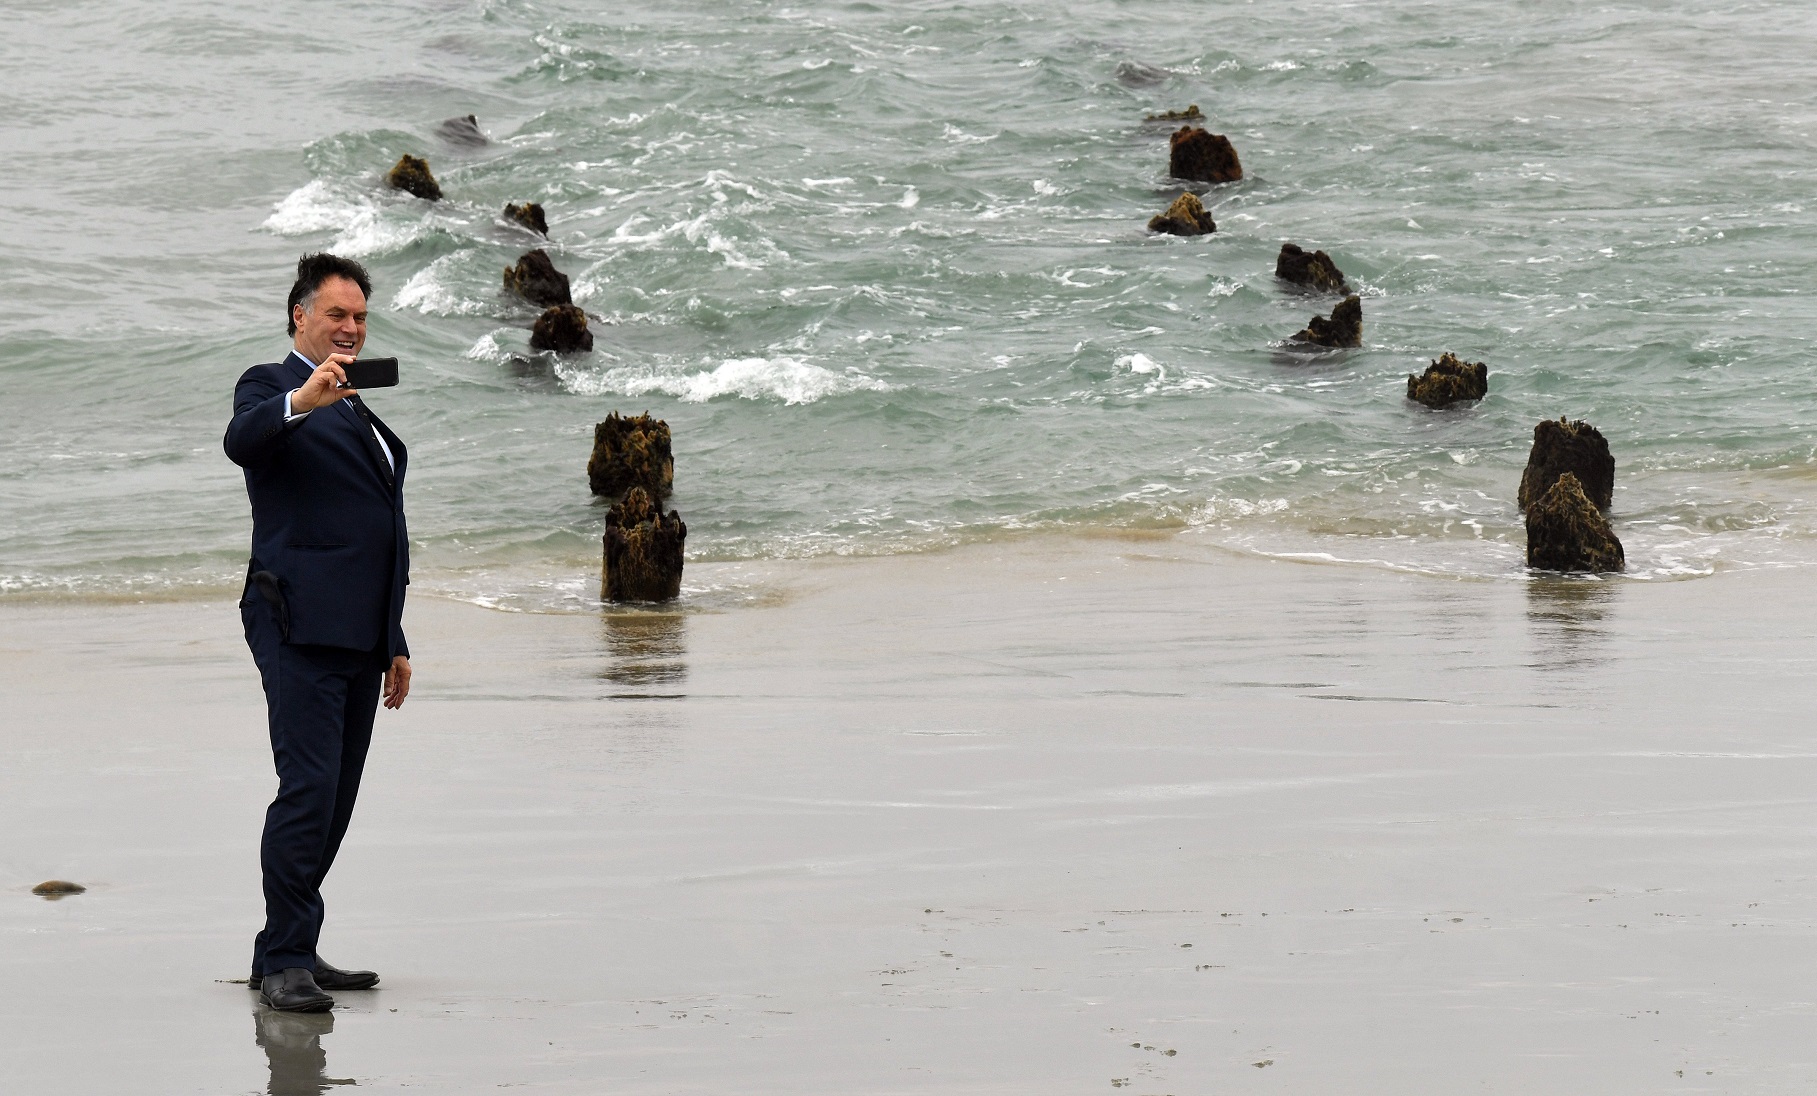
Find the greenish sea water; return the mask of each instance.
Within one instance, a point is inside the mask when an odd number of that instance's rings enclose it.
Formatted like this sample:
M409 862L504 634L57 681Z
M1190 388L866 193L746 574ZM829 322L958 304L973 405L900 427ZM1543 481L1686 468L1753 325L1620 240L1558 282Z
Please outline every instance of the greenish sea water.
M0 590L9 596L164 596L236 590L250 525L239 474L219 450L236 376L284 353L283 300L298 253L328 248L368 263L377 281L368 351L403 358L406 384L368 399L412 446L408 501L419 589L531 609L593 604L603 507L585 488L592 425L612 409L659 414L674 428L677 496L694 561L906 552L1042 529L1166 530L1247 551L1512 579L1522 574L1524 534L1513 498L1534 423L1563 413L1607 434L1619 463L1613 520L1642 579L1817 562L1813 173L1817 10L1793 2L1092 4L321 3L293 13L247 3L117 2L91 6L27 3L10 14L0 101ZM500 293L500 270L539 241L498 217L505 202L546 206L552 255L594 321L596 351L564 360L527 351L533 309ZM1181 191L1166 175L1166 131L1143 115L1192 103L1239 149L1247 178L1202 191L1220 230L1204 238L1149 237L1143 223ZM1282 352L1280 342L1334 302L1283 290L1271 273L1283 240L1330 251L1364 296L1365 347L1320 358ZM1404 399L1405 376L1446 350L1489 363L1492 394L1477 407L1433 413ZM381 174L405 151L428 157L447 195L435 205L384 188ZM438 121L473 112L490 141L474 148L437 137Z

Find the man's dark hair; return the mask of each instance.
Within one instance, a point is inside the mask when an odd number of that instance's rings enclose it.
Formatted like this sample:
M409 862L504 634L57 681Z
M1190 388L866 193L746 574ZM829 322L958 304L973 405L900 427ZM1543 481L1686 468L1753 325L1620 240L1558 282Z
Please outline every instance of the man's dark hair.
M294 336L296 332L294 316L296 305L302 304L306 313L312 309L314 297L322 284L331 277L340 277L353 281L368 299L372 295L369 275L363 266L355 261L327 253L305 254L298 260L297 277L289 295L286 311L288 335Z

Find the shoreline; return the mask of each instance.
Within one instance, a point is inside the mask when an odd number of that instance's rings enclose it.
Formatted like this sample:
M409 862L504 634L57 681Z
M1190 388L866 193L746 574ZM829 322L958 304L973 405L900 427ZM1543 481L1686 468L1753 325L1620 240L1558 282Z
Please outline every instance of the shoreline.
M381 713L359 813L329 885L328 959L381 970L380 990L347 995L325 1030L257 1014L238 985L258 920L256 833L271 781L260 693L229 602L110 606L0 604L8 753L0 820L14 838L0 862L0 966L22 992L0 1010L12 1033L0 1064L22 1086L101 1093L250 1091L322 1050L326 1074L375 1089L703 1092L864 1091L1416 1091L1782 1091L1817 1079L1801 1033L1816 1004L1801 975L1817 889L1815 751L1803 740L1817 592L1782 571L1730 573L1697 583L1461 580L1167 550L1174 542L1074 538L771 568L751 602L706 610L530 614L413 598L417 685L403 712ZM90 892L50 904L27 890L50 876L88 883ZM118 1052L89 1053L98 1030Z

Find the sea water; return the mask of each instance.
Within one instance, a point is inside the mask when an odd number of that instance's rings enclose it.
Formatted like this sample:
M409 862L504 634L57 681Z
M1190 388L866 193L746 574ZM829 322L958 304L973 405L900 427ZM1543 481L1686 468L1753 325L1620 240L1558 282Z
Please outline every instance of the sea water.
M239 588L250 524L239 472L220 452L236 376L287 351L283 303L299 253L327 249L365 262L375 278L368 352L402 358L404 383L367 400L410 444L408 507L417 589L528 609L594 605L604 503L587 493L592 426L610 411L655 413L673 427L676 495L693 561L913 552L1046 530L1151 530L1252 552L1486 577L1520 577L1525 535L1514 495L1535 423L1565 415L1601 428L1618 462L1612 519L1638 579L1817 562L1813 173L1817 10L1794 1L1260 3L613 3L435 0L385 5L115 2L14 6L0 64L0 589L7 596L219 596ZM1184 189L1166 175L1168 127L1143 116L1191 104L1239 150L1245 179L1199 190L1219 229L1205 238L1150 236L1143 225ZM1336 300L1290 291L1272 273L1287 240L1331 253L1363 298L1364 347L1308 357L1282 343ZM501 270L544 245L593 322L595 350L563 358L527 349L535 309L501 291ZM1405 378L1447 350L1490 367L1482 403L1435 413L1405 399ZM446 195L436 204L385 188L383 174L404 152L426 156ZM529 200L548 210L548 242L502 220L503 205ZM488 141L470 146L437 135L439 121L472 112Z

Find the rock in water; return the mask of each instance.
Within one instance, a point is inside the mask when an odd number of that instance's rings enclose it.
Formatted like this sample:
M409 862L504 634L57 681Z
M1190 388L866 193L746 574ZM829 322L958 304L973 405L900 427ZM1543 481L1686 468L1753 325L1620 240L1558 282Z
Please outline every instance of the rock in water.
M1150 232L1189 236L1213 233L1216 229L1215 223L1197 196L1187 191L1176 199L1164 213L1154 216L1148 223L1147 227Z
M1518 502L1523 511L1547 493L1561 474L1573 473L1585 495L1598 507L1605 510L1611 506L1615 465L1606 440L1592 425L1579 421L1569 421L1561 417L1558 421L1543 421L1535 427L1533 446L1519 486Z
M507 291L516 293L535 304L546 307L571 304L570 282L567 276L555 268L545 250L538 248L521 255L514 267L504 269L503 286Z
M674 464L671 447L671 431L666 422L652 418L648 413L635 417L622 417L614 410L606 420L596 425L594 445L587 467L588 481L593 494L617 499L634 487L640 488L659 502L672 494Z
M1155 114L1147 115L1144 120L1150 122L1193 121L1200 120L1204 117L1197 104L1192 104L1184 110L1170 110Z
M1336 348L1361 346L1362 316L1359 297L1352 295L1335 307L1329 318L1314 316L1306 328L1291 337L1295 341Z
M32 887L33 894L55 900L66 896L83 893L88 889L79 883L61 880L49 880Z
M417 197L432 201L440 201L443 192L432 174L426 160L404 153L387 175L386 180L391 187L405 191Z
M665 516L642 487L634 487L608 511L603 544L602 601L664 601L679 596L686 527L675 510Z
M1288 242L1283 244L1277 260L1276 277L1286 282L1311 288L1320 292L1349 293L1349 288L1343 275L1328 254L1320 250L1308 253L1294 243Z
M478 126L476 116L468 115L447 119L437 125L436 131L437 135L453 144L479 146L490 143Z
M1407 383L1407 397L1432 408L1442 408L1458 402L1481 400L1487 393L1487 364L1460 361L1454 354L1447 352L1429 366L1423 375L1409 375Z
M535 320L529 344L533 350L563 353L590 351L593 347L593 336L588 329L586 315L581 309L569 303L548 308Z
M1170 175L1179 178L1218 183L1240 180L1244 174L1237 155L1228 138L1187 125L1174 132L1170 140Z
M1586 494L1578 478L1572 472L1564 472L1553 481L1548 490L1527 509L1527 566L1536 569L1581 572L1611 572L1623 570L1625 565L1623 548L1601 511Z
M547 237L548 230L543 207L537 203L527 203L520 205L513 203L506 206L504 210L504 216L507 221L513 222Z

